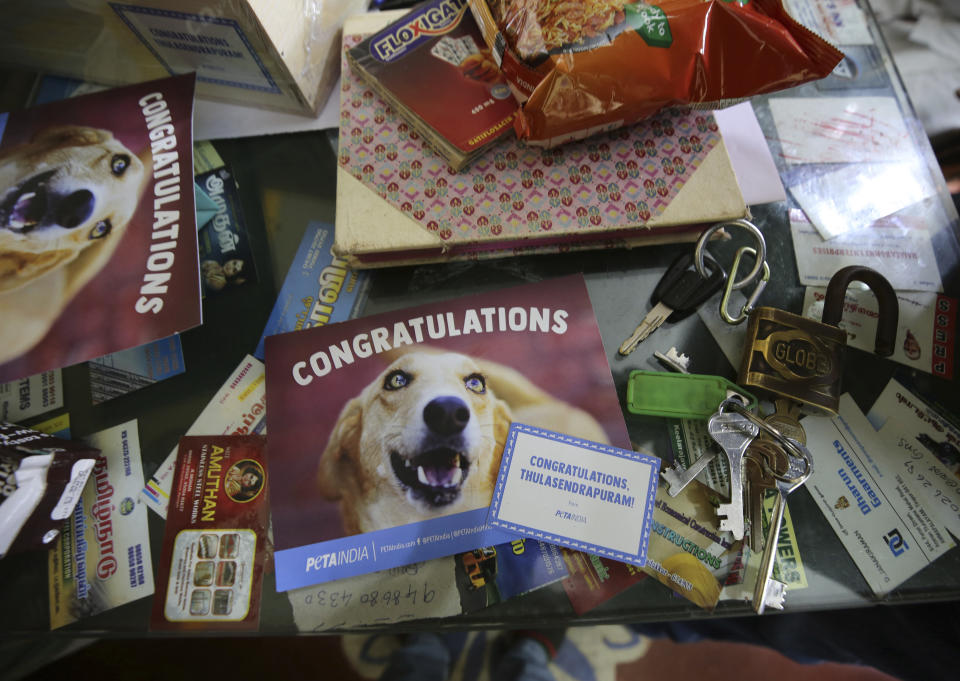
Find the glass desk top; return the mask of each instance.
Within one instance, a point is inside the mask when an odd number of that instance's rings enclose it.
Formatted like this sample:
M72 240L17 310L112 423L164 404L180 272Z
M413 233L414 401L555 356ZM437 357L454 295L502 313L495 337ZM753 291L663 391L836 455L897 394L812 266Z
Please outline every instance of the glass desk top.
M793 189L799 187L848 217L879 196L891 170L909 174L925 198L908 208L929 233L946 296L960 297L958 217L930 147L915 117L888 52L871 22L876 44L844 48L848 58L844 74L751 101L788 191L787 201L751 206L752 220L765 235L772 278L760 302L798 313L804 303L789 220L800 207ZM86 364L64 369L65 403L75 438L137 418L145 477L152 474L241 359L255 348L306 225L313 220L334 223L337 167L335 130L222 141L214 144L238 182L259 280L204 301L204 325L181 335L187 372L119 398L91 406ZM575 273L584 273L631 438L649 452L670 451L662 421L628 413L624 404L627 376L632 369L656 369L652 354L675 346L691 357L690 371L735 379L736 371L698 314L658 330L631 355L621 358L616 350L648 309L649 294L666 265L689 244L391 268L374 271L364 315ZM787 612L960 598L960 549L954 548L881 599L876 598L807 490L791 495L789 506L808 581L808 588L789 591ZM559 583L467 615L391 622L387 616L379 626L407 628L521 627L546 623L639 622L751 614L749 604L723 600L712 614L702 610L648 578L577 618ZM776 118L792 107L850 97L884 98L901 112L905 127L902 159L891 163L845 162L794 163L794 143L780 137ZM2 631L33 636L49 630L47 560L43 553L10 556L0 562L0 592L5 604ZM847 351L843 387L865 411L893 377L956 414L960 414L960 398L953 382L856 350ZM80 621L55 632L65 636L139 635L147 633L152 604L149 597ZM264 578L260 634L289 634L314 628L298 626L288 594L276 592L272 573ZM164 520L150 512L149 527L154 563L160 554ZM335 591L321 585L295 597L320 599ZM734 243L717 244L718 258L732 259Z

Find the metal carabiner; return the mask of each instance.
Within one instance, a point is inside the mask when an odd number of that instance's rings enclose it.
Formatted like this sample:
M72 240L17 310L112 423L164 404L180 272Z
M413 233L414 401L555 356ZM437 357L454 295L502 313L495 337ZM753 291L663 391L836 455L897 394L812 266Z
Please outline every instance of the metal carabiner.
M736 227L747 231L752 237L758 253L757 261L749 273L741 281L735 281L735 277L732 272L729 280L733 290L738 290L747 286L757 279L766 263L766 244L763 235L755 225L744 219L736 219L715 224L705 230L700 236L695 246L695 258L694 263L698 273L705 279L709 276L704 260L704 251L707 243L712 235L717 231L726 227Z
M770 269L766 261L758 261L758 265L762 268L762 274L754 290L749 296L736 317L730 315L727 309L730 297L735 287L734 283L739 265L742 257L745 253L752 256L757 257L757 250L747 245L737 250L724 290L719 309L720 315L727 324L736 325L746 319L756 306L756 302L769 280L770 276Z

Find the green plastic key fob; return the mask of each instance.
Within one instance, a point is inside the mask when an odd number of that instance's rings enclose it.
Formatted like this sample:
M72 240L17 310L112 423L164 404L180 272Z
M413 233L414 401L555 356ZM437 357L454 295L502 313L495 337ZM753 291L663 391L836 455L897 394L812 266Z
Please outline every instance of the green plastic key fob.
M757 406L757 398L734 383L720 376L634 370L630 372L627 385L627 408L630 413L676 418L705 419L714 414L721 402L729 397L731 393L741 396L747 401L746 407L753 412Z

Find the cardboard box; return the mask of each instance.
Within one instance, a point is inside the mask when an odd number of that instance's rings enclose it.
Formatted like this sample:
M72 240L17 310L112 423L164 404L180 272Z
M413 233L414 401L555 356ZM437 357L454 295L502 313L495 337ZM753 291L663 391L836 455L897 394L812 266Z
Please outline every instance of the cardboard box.
M108 85L129 84L196 70L198 97L314 116L328 99L339 72L340 29L346 16L364 10L365 0L212 0L201 4L188 0L131 0L127 2L105 2L101 0L7 0L4 4L4 19L0 24L0 62Z

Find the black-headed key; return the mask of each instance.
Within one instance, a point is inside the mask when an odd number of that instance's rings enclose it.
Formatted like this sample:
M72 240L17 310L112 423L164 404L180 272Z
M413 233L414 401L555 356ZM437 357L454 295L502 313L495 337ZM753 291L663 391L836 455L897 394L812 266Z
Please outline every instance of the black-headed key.
M666 321L677 322L689 315L700 305L715 294L722 287L726 277L726 273L716 260L705 252L705 264L711 276L704 278L696 271L693 252L683 252L670 266L656 286L651 297L651 302L654 306L628 338L620 346L619 353L624 356L630 354L641 342Z

